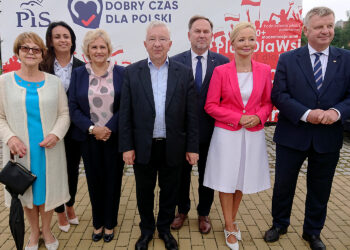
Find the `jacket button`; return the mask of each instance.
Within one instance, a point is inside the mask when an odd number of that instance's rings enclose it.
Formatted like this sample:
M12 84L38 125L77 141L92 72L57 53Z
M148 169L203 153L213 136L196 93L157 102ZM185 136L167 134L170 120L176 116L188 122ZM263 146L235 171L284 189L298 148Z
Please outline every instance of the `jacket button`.
M243 110L243 113L246 113L246 110Z

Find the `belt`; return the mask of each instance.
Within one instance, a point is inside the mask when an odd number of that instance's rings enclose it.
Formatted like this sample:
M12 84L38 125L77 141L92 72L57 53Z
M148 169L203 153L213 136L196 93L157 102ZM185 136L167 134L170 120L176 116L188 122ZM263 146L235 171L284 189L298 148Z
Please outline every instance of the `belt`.
M166 138L153 138L153 142L161 142L166 140Z

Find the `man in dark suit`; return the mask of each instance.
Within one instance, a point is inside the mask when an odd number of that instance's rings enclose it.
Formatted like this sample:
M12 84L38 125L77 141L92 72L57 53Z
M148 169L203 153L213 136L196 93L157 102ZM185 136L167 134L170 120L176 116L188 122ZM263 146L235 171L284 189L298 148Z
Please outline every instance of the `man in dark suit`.
M153 234L157 225L160 238L164 241L166 249L178 249L177 243L170 231L170 225L174 217L177 194L183 162L186 158L190 164L196 164L198 159L198 121L196 109L196 100L192 70L166 56L171 46L170 33L168 28L163 22L155 21L149 24L144 44L149 55L148 59L137 62L126 68L121 100L120 113L120 150L123 154L123 158L126 164L134 166L137 202L141 220L140 224L141 236L136 243L135 249L147 249L149 241L153 238ZM160 190L159 211L156 225L153 210L154 198L154 190L157 178L157 173Z
M194 74L198 99L199 134L200 138L199 143L199 153L200 155L198 163L199 179L199 185L198 189L199 201L197 208L198 215L199 231L205 234L210 232L211 226L210 221L208 216L213 202L214 194L214 190L203 186L203 181L207 156L214 125L214 119L207 114L204 110L205 103L209 85L214 68L219 65L228 63L229 59L217 53L209 51L210 44L212 40L213 23L206 17L196 15L191 18L188 25L189 30L188 37L191 44L191 49L175 56L171 58L193 69ZM185 162L181 176L181 181L178 202L178 212L171 226L172 229L180 229L183 225L188 213L190 209L190 200L189 196L192 166Z
M311 249L326 249L320 238L320 233L325 223L327 208L327 203L329 199L334 174L343 140L343 129L342 124L350 115L350 52L329 46L334 36L334 13L331 9L324 7L317 7L310 10L307 14L304 21L304 32L308 40L308 45L281 55L277 66L272 93L272 102L280 111L274 137L276 144L276 171L272 205L273 226L265 234L265 241L270 242L277 241L281 234L285 234L290 223L290 215L299 171L304 160L308 157L307 178L307 192L305 206L305 216L302 237L309 242Z

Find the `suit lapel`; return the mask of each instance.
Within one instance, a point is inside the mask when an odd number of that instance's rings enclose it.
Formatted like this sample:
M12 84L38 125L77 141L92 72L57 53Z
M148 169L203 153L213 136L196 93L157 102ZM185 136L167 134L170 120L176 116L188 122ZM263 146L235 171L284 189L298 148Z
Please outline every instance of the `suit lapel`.
M139 81L141 84L144 90L148 100L153 110L155 110L155 106L153 93L152 86L151 77L147 59L141 63L140 68Z
M243 105L242 97L240 92L238 80L236 67L235 66L235 61L233 60L228 64L230 65L228 75L229 73L230 84L233 92L233 96L236 100L238 104L240 104L243 109L244 107L244 103Z
M81 66L85 65L85 63L84 63L75 57L73 55L73 60L72 69L74 69Z
M184 52L183 60L183 64L184 64L192 69L192 63L191 50L187 51L185 54Z
M321 88L320 89L320 95L321 95L326 92L326 90L329 86L337 71L338 66L341 64L341 60L340 53L336 50L333 48L329 47L329 53L327 66L323 83Z
M82 97L82 105L81 105L84 110L84 111L86 114L90 114L89 105L88 93L90 81L89 83L89 74L85 67L81 75L81 79L78 78L81 85L77 91L81 91L83 92ZM78 76L79 78L79 75Z
M73 69L79 66L78 64L78 60L73 56L73 60L72 69Z
M216 65L216 60L215 55L214 55L209 51L208 50L207 67L207 68L205 76L201 89L205 89L206 85L208 85L210 81L213 71Z
M116 93L121 91L121 84L123 80L120 74L119 74L117 69L116 66L114 66L113 71L113 78L114 92Z
M300 67L306 78L308 83L317 95L319 94L319 91L317 90L313 72L312 65L310 59L310 55L307 46L304 46L300 51L300 52L297 56L297 61Z
M178 69L174 64L173 61L169 60L168 76L167 83L166 100L165 109L167 109L175 92L177 83L178 75L177 73Z

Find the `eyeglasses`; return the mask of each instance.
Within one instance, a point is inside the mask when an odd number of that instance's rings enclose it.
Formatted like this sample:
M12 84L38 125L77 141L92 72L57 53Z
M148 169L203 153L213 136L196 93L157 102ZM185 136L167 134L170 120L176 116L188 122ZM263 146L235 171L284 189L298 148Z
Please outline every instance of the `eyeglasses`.
M27 46L22 45L22 46L19 47L22 52L25 53L29 53L29 52L31 49L33 54L38 54L42 53L42 50L39 48L31 48Z
M157 42L157 41L162 44L164 44L168 42L169 40L168 38L164 38L162 37L158 39L153 37L147 39L149 43L153 44Z

